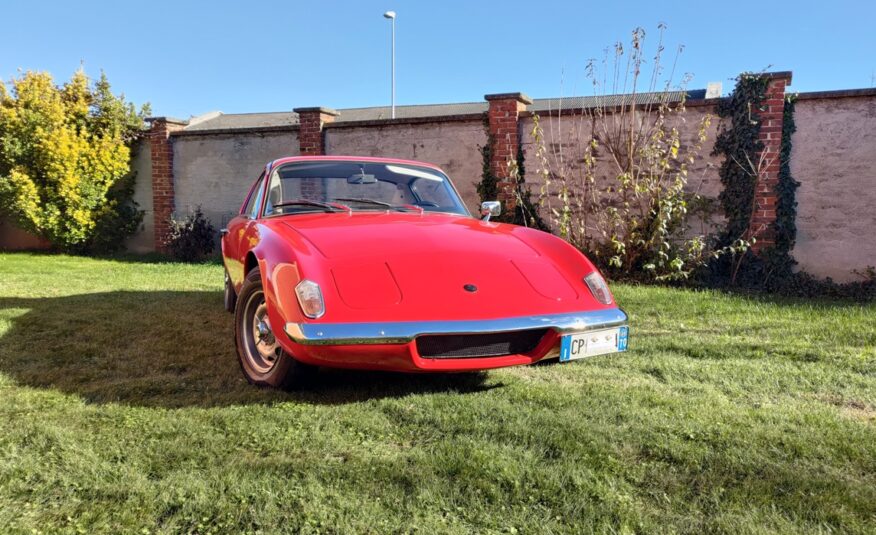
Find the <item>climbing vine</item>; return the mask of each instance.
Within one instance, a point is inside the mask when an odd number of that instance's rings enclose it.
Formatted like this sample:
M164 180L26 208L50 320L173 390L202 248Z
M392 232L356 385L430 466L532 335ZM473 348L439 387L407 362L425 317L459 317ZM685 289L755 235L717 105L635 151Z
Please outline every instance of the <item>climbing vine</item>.
M728 244L745 237L750 227L756 187L761 165L765 162L758 162L758 154L765 148L759 138L761 123L759 115L766 97L768 78L763 75L745 73L740 76L732 94L718 105L717 114L726 121L716 139L713 154L725 156L719 174L723 187L719 199L728 223L721 235L722 242ZM775 245L769 251L776 261L790 265L794 263L790 255L796 236L796 190L799 184L791 175L790 162L792 143L791 138L796 129L794 119L795 99L790 95L784 102L782 135L779 156L779 172L777 190L776 223L772 226L775 233Z
M871 265L856 273L863 279L859 282L837 283L829 279L820 279L804 272L795 272L793 268L796 263L791 253L796 239L797 190L799 183L792 176L790 166L793 133L797 130L794 117L795 107L795 96L787 96L784 104L782 135L779 154L779 169L777 185L776 219L773 225L775 244L756 255L749 250L733 257L717 258L708 268L711 284L722 286L729 285L790 295L810 297L821 296L867 300L876 299L876 270ZM726 245L746 238L750 227L756 187L763 161L757 162L757 156L764 149L759 137L761 124L758 116L766 96L768 78L764 75L747 73L740 76L732 94L718 105L717 112L725 121L715 143L713 154L725 156L719 173L723 187L719 199L727 220L726 227L720 235L720 242Z
M796 216L797 212L796 191L800 184L791 176L790 165L792 146L792 136L796 129L796 125L794 117L796 98L793 94L785 99L783 114L783 124L780 153L780 166L778 178L777 193L778 198L776 212L775 235L775 250L779 253L790 257L796 238Z
M736 86L730 96L719 103L716 112L724 121L715 141L712 155L724 155L724 160L718 172L723 188L718 198L728 223L718 239L723 246L744 238L749 228L752 215L757 178L755 161L759 152L763 149L763 144L758 138L761 126L756 114L765 100L768 80L765 76L745 73L738 78Z
M483 113L483 123L487 138L487 142L480 149L482 156L482 171L481 180L476 185L476 189L479 195L481 202L487 201L496 200L498 196L498 179L493 174L491 169L492 153L495 138L490 131L488 113Z

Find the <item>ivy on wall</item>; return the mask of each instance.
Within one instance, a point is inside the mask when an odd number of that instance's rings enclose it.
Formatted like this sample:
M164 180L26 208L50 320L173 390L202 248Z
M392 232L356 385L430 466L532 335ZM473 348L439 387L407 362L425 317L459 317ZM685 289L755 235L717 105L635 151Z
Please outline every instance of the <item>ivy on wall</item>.
M475 186L481 202L496 200L498 197L498 179L493 174L491 169L492 153L492 149L495 139L491 133L489 127L489 118L487 113L483 113L483 123L487 138L487 142L480 149L482 156L482 172L481 179Z
M791 253L795 243L797 206L796 194L799 184L792 176L790 168L793 134L796 130L794 115L796 102L794 96L787 96L783 108L783 124L780 151L780 165L776 190L776 219L773 225L775 244L756 255L749 251L737 259L721 258L711 264L708 271L709 284L720 286L734 285L743 288L804 297L831 297L859 300L876 300L876 270L871 265L856 273L863 279L859 282L837 283L830 279L820 279L804 272L795 272L793 268L796 263ZM750 170L763 146L759 139L760 123L758 116L766 96L768 78L762 75L746 73L740 76L731 95L719 103L716 113L727 121L717 136L713 154L725 156L719 172L723 188L719 198L727 220L726 228L720 233L719 240L725 246L745 237L751 221L757 176Z
M757 177L748 170L747 162L755 162L758 154L763 148L763 143L759 140L760 124L757 118L757 112L765 101L768 79L764 76L745 73L740 76L734 89L729 97L719 102L716 112L725 122L716 138L712 154L725 156L719 171L720 178L723 188L718 198L727 221L727 225L719 237L720 246L727 246L744 237L749 227L752 214Z
M789 257L796 239L796 218L797 212L796 191L800 184L791 175L790 164L792 148L792 136L796 129L796 125L794 117L796 98L793 94L786 98L784 105L782 135L780 153L780 167L778 176L775 233L775 250Z

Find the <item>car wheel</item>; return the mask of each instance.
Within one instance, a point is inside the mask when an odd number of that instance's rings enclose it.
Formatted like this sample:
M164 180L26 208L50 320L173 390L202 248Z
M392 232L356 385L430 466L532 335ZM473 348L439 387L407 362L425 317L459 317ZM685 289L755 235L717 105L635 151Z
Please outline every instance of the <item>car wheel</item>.
M234 289L227 271L225 271L224 276L224 306L226 311L234 313L237 300L237 295Z
M235 312L235 342L242 371L249 382L256 385L290 389L300 388L307 385L312 379L316 368L298 361L280 347L267 314L267 307L259 269L255 267L247 276L237 298L238 302Z

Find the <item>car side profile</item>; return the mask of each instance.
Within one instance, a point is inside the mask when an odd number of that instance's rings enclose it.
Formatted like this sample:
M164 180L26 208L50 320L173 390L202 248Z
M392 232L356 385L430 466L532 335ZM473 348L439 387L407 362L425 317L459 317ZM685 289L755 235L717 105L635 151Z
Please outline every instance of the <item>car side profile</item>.
M481 218L472 217L447 175L437 166L421 162L367 157L312 156L283 158L269 163L250 190L239 212L223 231L221 244L225 273L225 308L235 313L234 326L237 350L244 376L253 384L278 387L305 387L316 366L412 372L459 372L527 364L554 357L563 361L626 350L628 335L627 316L616 304L603 277L582 253L561 239L535 229L490 221L501 209L498 202L483 203Z

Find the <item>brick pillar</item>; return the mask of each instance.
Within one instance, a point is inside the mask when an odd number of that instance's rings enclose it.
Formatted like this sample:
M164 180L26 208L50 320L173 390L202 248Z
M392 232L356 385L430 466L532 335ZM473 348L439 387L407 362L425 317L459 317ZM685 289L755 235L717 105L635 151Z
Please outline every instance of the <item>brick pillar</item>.
M777 190L779 170L781 165L780 158L784 110L785 88L791 84L792 74L789 70L784 72L767 73L768 81L765 100L757 114L760 124L759 139L763 145L763 150L755 155L754 163L761 166L757 187L755 193L753 212L748 236L755 236L756 242L751 249L756 253L775 245L775 232L776 210L778 197Z
M151 173L153 204L154 246L157 251L164 251L164 240L170 229L170 219L175 208L173 166L173 148L170 136L172 132L180 130L185 126L187 122L163 117L151 119L151 127L149 135L151 158Z
M333 122L339 113L333 109L320 107L305 107L292 110L299 115L299 151L302 156L325 155L325 148L323 128L324 124Z
M488 117L489 131L491 138L491 158L490 165L491 173L498 179L498 200L503 201L505 211L512 211L516 206L515 184L509 169L509 162L517 158L519 146L519 115L533 101L523 93L504 93L484 95L489 104Z

